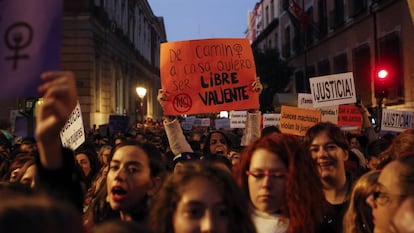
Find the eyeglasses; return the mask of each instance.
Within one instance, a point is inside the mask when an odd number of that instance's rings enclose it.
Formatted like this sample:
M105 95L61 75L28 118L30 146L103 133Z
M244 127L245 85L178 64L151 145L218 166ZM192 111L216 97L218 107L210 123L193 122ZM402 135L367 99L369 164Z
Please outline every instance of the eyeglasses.
M402 199L408 196L406 195L396 194L392 194L384 192L378 191L376 191L372 193L374 202L375 202L380 205L385 205L389 204L392 200L392 197L395 197L399 199Z
M261 171L246 171L246 175L251 176L252 176L257 179L262 179L265 177L280 179L285 179L288 175L288 173L286 172L279 172Z

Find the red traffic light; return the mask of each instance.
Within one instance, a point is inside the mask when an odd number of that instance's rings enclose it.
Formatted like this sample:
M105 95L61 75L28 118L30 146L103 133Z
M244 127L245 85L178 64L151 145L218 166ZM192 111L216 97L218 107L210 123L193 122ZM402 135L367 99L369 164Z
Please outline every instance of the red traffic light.
M391 75L388 69L382 68L376 70L374 82L375 93L375 97L378 98L386 98L388 95L389 82L391 81Z
M379 79L383 79L387 78L389 74L387 70L383 69L382 69L377 72L377 76Z

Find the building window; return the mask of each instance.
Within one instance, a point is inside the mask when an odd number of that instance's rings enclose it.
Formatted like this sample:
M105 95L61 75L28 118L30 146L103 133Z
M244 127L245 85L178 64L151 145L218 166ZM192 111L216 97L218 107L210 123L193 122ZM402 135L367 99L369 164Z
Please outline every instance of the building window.
M348 70L347 54L343 53L342 54L335 56L333 60L334 62L333 67L334 65L334 73L343 73L348 71Z
M308 19L308 24L306 28L306 45L309 46L314 42L314 38L315 32L313 26L313 7L310 7L306 12Z
M309 78L317 76L316 75L316 70L315 65L309 65L308 67L307 65L306 72L306 79L304 80L305 82L304 84L306 89L305 91L306 93L310 93L310 85Z
M362 13L363 13L366 8L367 4L367 1L365 0L351 0L348 2L349 6L348 8L350 17L355 17Z
M344 20L344 4L343 0L335 0L334 3L334 10L330 12L329 16L330 20L330 28L332 29L336 29L343 25L345 21Z
M100 112L101 110L101 85L102 81L101 70L101 59L97 58L95 62L95 110L96 112Z
M301 52L303 48L303 43L301 29L295 27L295 34L293 40L293 51L297 54Z
M306 93L305 84L304 72L301 70L296 72L295 71L296 92L299 93Z
M326 0L319 0L318 3L318 21L319 35L321 38L327 35L328 28L327 13L327 7Z
M283 48L283 55L285 58L289 58L291 55L291 42L290 31L290 27L288 27L290 26L286 27L285 32L285 44Z
M265 11L265 29L269 23L269 6L266 6Z
M331 74L330 63L328 59L326 59L321 61L317 63L318 72L319 76L323 75L327 75Z
M355 87L358 95L359 93L364 104L365 103L371 103L371 91L368 91L368 87L371 87L371 69L372 71L371 63L371 57L369 45L365 44L358 47L353 50L353 71Z
M275 18L275 13L274 0L271 0L270 5L270 14L271 20L272 22Z

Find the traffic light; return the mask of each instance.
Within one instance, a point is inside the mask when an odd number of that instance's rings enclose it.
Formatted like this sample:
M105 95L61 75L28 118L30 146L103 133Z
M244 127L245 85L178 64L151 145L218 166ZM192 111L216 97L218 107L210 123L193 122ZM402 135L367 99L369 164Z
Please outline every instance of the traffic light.
M378 98L386 98L388 94L388 89L390 84L390 72L388 69L384 68L380 68L375 71L374 79L375 97Z

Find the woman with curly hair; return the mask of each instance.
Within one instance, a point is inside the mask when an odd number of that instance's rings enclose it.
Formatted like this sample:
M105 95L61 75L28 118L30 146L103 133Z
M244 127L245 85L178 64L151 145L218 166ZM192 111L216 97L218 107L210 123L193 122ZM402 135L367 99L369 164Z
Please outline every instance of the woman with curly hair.
M344 215L343 226L343 233L372 233L374 228L373 223L372 210L370 206L366 203L366 199L370 196L374 189L380 173L380 171L370 171L361 176L355 183L351 194L348 208Z
M251 206L251 214L258 233L282 232L295 233L299 233L303 232L312 233L320 232L321 215L320 210L324 199L320 180L313 162L311 156L307 156L307 152L301 147L300 142L295 136L283 134L272 134L263 137L251 144L242 151L240 165L234 173L238 183L244 192L245 197L249 198Z
M150 220L149 225L152 229L154 233L176 233L199 232L232 233L234 232L241 233L256 233L255 228L248 211L248 203L242 194L236 183L229 173L219 168L203 163L199 161L184 163L181 169L167 180L161 190L153 201L153 205L150 212Z

